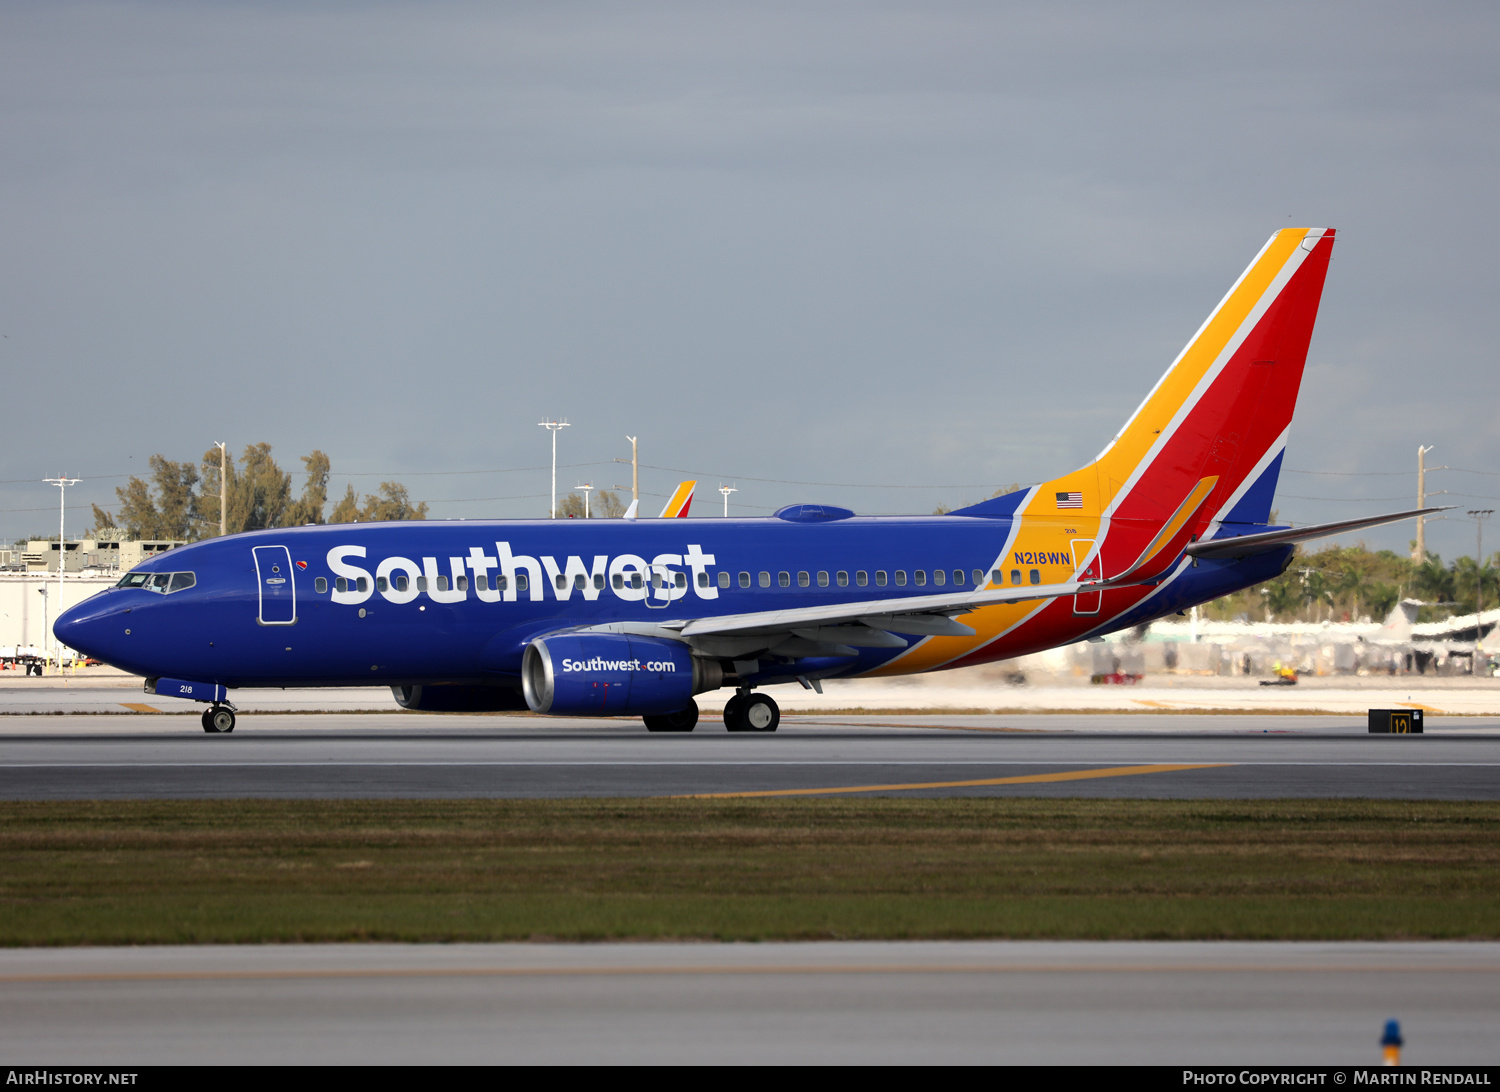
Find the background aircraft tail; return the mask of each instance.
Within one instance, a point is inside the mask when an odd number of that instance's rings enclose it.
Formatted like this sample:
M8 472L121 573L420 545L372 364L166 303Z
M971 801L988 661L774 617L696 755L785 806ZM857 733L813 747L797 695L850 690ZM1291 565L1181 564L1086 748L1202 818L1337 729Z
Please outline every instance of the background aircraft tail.
M681 482L666 503L659 518L686 518L689 514L696 485L695 480Z

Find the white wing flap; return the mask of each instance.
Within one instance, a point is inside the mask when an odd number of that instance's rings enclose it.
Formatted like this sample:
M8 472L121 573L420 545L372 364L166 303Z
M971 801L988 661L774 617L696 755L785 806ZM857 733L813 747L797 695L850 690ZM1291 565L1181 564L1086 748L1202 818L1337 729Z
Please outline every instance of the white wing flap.
M907 632L924 632L920 616L966 612L987 605L1057 598L1114 585L1068 582L1060 584L984 589L963 593L880 599L666 622L662 624L686 637L739 634L767 634L879 619L879 627L902 632L901 615L916 615L915 627Z

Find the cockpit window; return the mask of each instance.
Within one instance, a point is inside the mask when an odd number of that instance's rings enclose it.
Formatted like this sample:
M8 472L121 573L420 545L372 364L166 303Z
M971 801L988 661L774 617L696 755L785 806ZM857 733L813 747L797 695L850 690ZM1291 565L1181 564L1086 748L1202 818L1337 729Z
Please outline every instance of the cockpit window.
M141 588L163 594L168 594L193 587L197 581L193 572L166 573L132 572L124 575L115 587L122 588Z

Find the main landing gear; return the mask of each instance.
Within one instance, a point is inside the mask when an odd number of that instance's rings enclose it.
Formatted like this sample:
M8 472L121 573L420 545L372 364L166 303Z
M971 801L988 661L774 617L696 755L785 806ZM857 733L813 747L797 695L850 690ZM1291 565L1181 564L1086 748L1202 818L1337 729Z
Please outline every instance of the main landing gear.
M236 719L234 710L226 705L214 705L204 711L201 718L203 730L207 733L230 733L234 730Z
M775 732L779 724L780 714L778 704L768 695L741 690L730 698L724 709L724 722L728 732L747 732L766 733ZM686 708L672 713L644 716L643 720L649 732L693 732L700 717L696 702L690 701Z
M723 716L726 728L729 732L757 732L766 733L775 732L779 724L779 706L769 695L740 691L726 703Z
M687 707L672 713L644 716L643 720L648 732L692 732L697 724L699 712L696 702L690 700Z

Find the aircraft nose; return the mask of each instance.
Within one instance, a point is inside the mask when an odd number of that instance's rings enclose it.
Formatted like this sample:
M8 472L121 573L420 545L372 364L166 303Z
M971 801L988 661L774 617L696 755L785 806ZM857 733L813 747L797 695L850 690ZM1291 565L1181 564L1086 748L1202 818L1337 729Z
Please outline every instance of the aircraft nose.
M91 602L86 602L65 610L53 624L53 634L65 645L77 651L106 662L111 661L108 634L112 627L112 620L118 612L111 607Z

